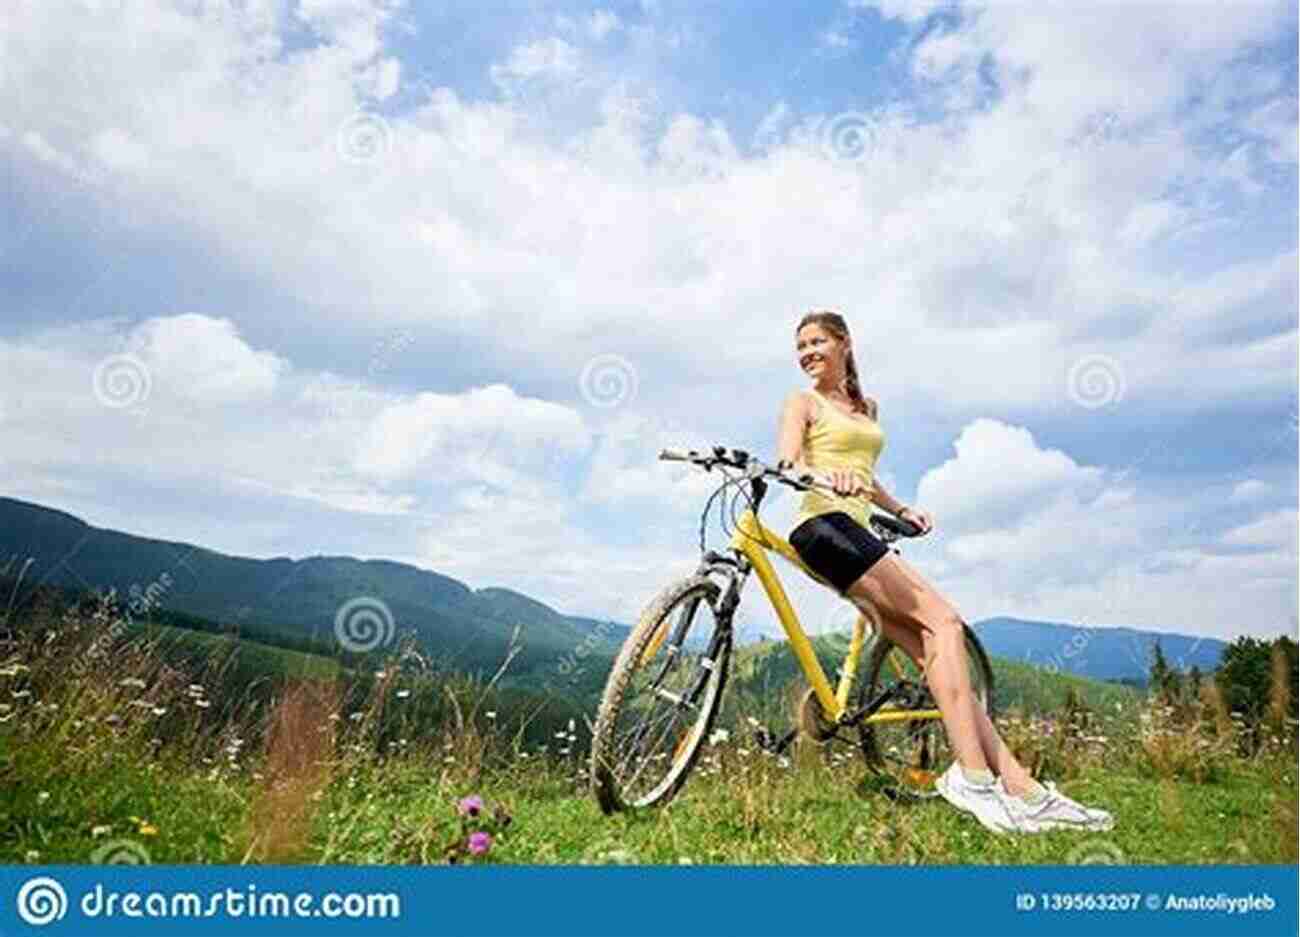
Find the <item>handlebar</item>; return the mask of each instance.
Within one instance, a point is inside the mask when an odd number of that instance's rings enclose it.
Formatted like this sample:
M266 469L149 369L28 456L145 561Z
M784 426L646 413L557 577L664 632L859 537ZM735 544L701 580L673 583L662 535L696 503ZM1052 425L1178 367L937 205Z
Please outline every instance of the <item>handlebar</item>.
M788 469L770 466L741 449L715 446L709 452L671 447L660 449L659 460L686 461L699 465L709 472L716 465L739 469L749 478L769 478L801 491L813 488L834 492L834 486L810 473L796 475ZM921 534L921 528L910 522L881 511L876 511L869 518L870 523L886 532L886 540L898 537L913 537Z

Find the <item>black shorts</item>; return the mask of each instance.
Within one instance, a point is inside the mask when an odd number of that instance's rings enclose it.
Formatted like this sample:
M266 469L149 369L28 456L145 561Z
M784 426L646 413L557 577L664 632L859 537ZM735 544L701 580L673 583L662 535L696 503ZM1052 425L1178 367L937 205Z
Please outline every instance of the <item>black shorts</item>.
M851 516L841 510L813 516L800 524L789 534L788 541L808 567L832 584L842 596L859 577L890 551L888 546Z

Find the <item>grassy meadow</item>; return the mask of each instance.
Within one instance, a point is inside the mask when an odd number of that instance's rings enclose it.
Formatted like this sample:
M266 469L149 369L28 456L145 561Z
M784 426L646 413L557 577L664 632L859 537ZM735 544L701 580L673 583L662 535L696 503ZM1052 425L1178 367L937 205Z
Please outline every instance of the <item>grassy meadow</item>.
M1240 718L1228 713L1210 680L1197 699L1174 707L1128 687L1108 687L1086 714L1061 710L1031 674L996 662L1018 693L996 718L1019 757L1072 796L1113 811L1117 827L1108 833L1053 832L1002 838L940 800L897 801L885 796L854 750L804 743L784 759L760 752L736 723L710 743L681 795L664 809L605 818L586 789L587 720L501 691L491 680L423 673L398 655L351 684L333 664L303 657L292 672L254 677L236 654L179 652L160 630L120 631L111 643L111 609L39 607L0 635L0 861L8 863L888 863L1296 863L1297 785L1295 727L1280 716L1255 746L1246 746ZM1276 682L1273 709L1287 713L1285 679ZM727 704L743 710L743 691Z

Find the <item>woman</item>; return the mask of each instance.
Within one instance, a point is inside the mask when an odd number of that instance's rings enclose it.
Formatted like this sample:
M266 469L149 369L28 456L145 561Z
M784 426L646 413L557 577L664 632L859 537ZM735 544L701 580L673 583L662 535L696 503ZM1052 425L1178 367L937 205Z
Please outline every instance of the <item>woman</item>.
M1037 783L1011 753L982 707L976 704L969 677L962 619L953 606L868 529L869 501L929 532L934 524L929 513L900 503L874 479L874 467L884 442L875 401L862 394L847 325L841 314L819 310L803 316L795 330L798 366L813 380L811 391L795 391L785 399L779 427L779 458L798 473L811 471L834 485L834 494L812 489L804 494L789 540L804 562L842 595L880 621L884 635L916 660L940 709L957 760L934 783L944 798L992 830L1030 832L1059 827L1110 829L1114 822L1109 813L1077 803L1057 790L1053 782Z

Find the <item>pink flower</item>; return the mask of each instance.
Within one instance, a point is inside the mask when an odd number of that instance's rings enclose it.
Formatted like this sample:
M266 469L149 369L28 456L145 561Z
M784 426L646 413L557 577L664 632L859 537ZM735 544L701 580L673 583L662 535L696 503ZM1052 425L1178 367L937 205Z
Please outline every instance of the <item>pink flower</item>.
M467 816L474 817L478 816L483 807L483 801L478 795L471 795L460 800L458 807L461 814Z
M470 834L467 845L470 852L476 855L481 855L487 853L491 845L491 836L485 832L479 831Z

